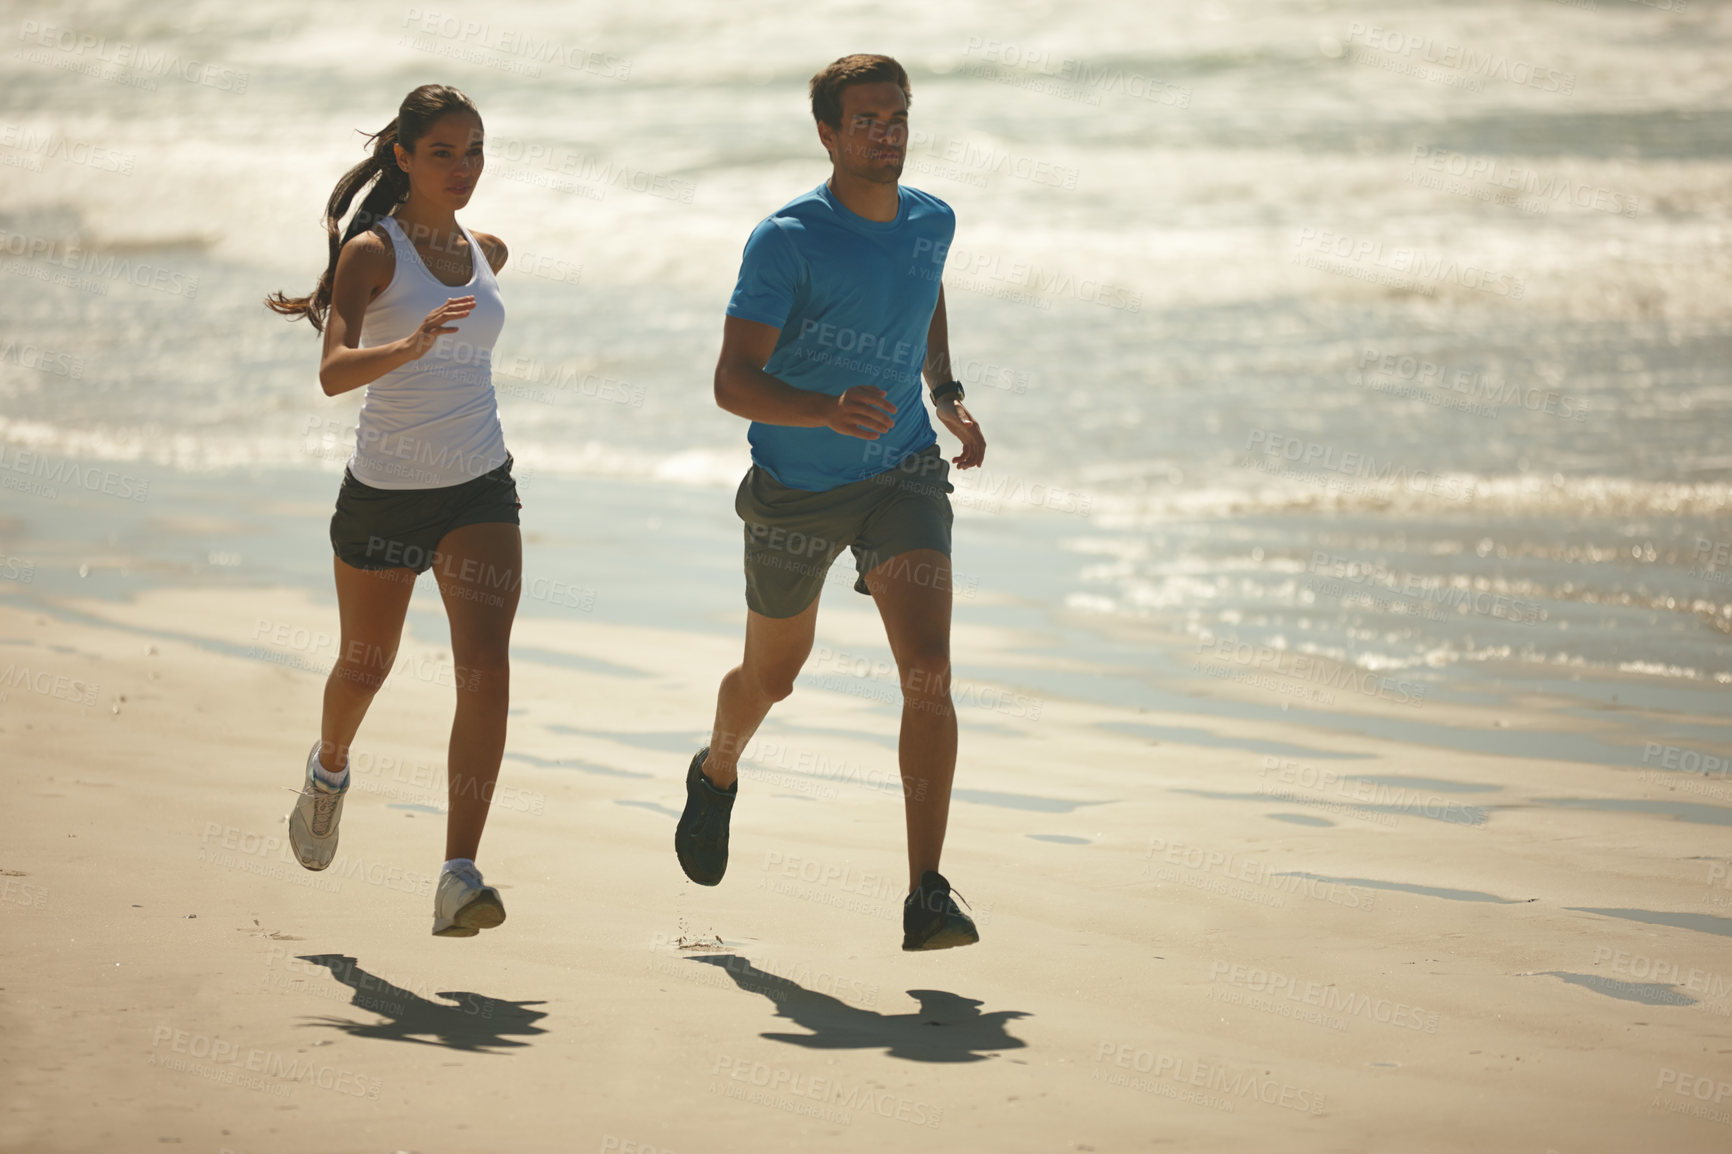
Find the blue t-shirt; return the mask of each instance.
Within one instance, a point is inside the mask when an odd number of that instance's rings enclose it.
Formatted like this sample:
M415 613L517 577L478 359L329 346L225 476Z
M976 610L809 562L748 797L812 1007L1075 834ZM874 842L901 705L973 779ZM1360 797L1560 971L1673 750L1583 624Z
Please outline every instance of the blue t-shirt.
M900 186L899 211L893 222L871 222L843 206L823 184L760 221L748 240L727 314L781 329L776 348L763 370L791 386L838 396L853 385L876 385L896 408L893 429L870 441L843 435L827 427L803 428L752 422L748 434L753 461L785 486L819 492L878 474L937 441L920 392L928 332L956 222L952 209L934 195Z

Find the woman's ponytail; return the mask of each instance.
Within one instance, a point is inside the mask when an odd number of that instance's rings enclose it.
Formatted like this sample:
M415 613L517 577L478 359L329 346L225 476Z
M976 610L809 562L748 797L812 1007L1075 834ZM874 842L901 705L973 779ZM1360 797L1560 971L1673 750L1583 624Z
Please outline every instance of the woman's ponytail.
M407 199L410 187L408 176L397 163L394 146L401 142L408 152L438 117L452 111L465 111L479 115L467 96L458 90L442 85L426 85L412 91L404 100L398 114L380 132L368 135L373 147L368 158L345 173L328 199L323 222L328 239L328 264L310 295L292 298L279 291L264 298L266 307L293 320L304 316L321 333L331 304L336 267L342 247L354 237L367 230ZM358 191L372 184L345 230L340 223Z

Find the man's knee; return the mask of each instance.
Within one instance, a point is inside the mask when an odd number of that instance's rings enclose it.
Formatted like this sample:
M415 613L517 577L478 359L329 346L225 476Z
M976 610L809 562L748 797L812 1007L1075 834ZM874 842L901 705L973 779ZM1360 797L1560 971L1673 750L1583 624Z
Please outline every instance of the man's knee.
M951 669L948 652L943 649L930 649L916 653L904 659L900 664L900 672L905 695L940 697L949 694Z
M792 693L802 663L791 665L781 663L751 671L756 685L761 694L772 702L779 702L789 697Z

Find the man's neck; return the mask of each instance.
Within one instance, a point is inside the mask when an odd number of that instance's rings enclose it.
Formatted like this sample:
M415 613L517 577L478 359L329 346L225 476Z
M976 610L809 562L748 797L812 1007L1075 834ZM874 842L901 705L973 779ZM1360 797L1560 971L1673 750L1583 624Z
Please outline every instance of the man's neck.
M880 183L855 177L834 168L827 185L833 196L848 210L865 219L883 223L895 221L900 209L899 187L896 182Z

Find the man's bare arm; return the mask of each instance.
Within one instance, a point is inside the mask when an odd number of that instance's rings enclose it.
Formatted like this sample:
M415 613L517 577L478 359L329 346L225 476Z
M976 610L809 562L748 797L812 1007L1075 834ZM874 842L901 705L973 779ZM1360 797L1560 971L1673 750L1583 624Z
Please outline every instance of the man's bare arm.
M948 331L945 298L941 285L928 333L924 366L925 381L930 389L953 379L948 342Z
M986 441L979 425L957 397L952 395L934 404L939 421L962 443L962 452L951 461L961 470L978 466L984 461ZM935 387L954 379L948 343L947 318L942 284L929 328L924 373L929 387Z
M774 351L781 330L773 326L730 316L725 318L722 348L714 375L714 395L718 406L735 415L766 424L795 427L827 427L845 435L871 440L892 429L894 409L881 389L866 385L850 387L839 397L790 386L762 369Z

